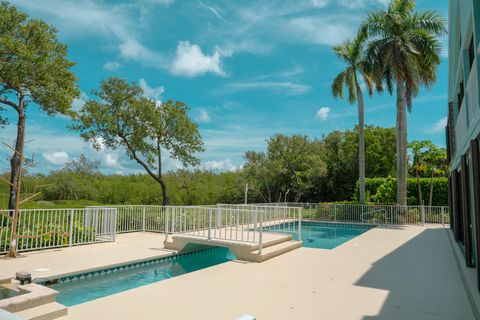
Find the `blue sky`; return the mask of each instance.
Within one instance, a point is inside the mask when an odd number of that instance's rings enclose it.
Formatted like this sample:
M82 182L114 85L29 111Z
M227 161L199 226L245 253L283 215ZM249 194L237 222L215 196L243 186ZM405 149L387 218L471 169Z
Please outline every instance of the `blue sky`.
M71 0L16 0L11 2L33 17L42 19L59 29L59 38L69 46L69 58L76 63L75 69L83 96L73 104L76 109L88 98L90 90L98 86L100 80L113 76L119 76L139 83L150 97L160 100L174 99L186 102L191 108L191 116L199 125L207 152L199 155L203 168L215 170L233 170L242 165L244 152L248 150L264 150L267 138L275 133L292 134L298 133L318 137L337 129L353 128L357 121L356 106L333 98L330 89L331 81L342 69L342 65L332 53L331 47L354 35L365 12L385 6L387 0L272 0L250 1L212 0L133 0L129 1ZM82 153L101 161L102 171L106 173L142 173L142 169L123 155L121 151L102 150L97 153L75 133L68 131L69 118L59 117L50 118L32 107L29 111L27 125L28 153L34 152L41 163L35 170L45 172L62 167L65 161L73 159ZM409 139L429 139L440 145L445 146L444 128L447 110L447 52L445 52L438 73L438 84L428 90L424 89L414 102L413 112L408 116ZM395 126L395 98L384 94L366 99L366 123L381 126ZM418 10L437 9L446 18L448 14L448 0L418 0ZM10 125L0 131L3 140L12 141L16 128ZM0 150L0 169L8 169L6 150ZM165 158L166 168L174 170L179 163ZM14 115L9 113L11 124L16 122ZM446 36L442 41L446 45Z

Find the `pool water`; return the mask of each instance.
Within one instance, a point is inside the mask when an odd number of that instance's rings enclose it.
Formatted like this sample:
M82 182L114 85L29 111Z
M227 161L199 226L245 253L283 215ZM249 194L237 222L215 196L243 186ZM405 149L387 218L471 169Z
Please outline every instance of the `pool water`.
M192 252L123 266L62 278L55 281L51 281L45 284L51 288L58 291L57 302L69 306L75 305L110 295L177 276L209 267L235 259L235 257L227 248L213 247Z
M313 248L332 249L358 236L375 227L375 225L359 224L324 223L320 222L302 221L301 228L301 236L304 247ZM298 240L298 222L277 226L275 225L267 228L270 232L290 234L294 240Z
M25 291L21 290L13 290L8 288L2 287L0 287L0 300L5 299L6 299L27 293Z

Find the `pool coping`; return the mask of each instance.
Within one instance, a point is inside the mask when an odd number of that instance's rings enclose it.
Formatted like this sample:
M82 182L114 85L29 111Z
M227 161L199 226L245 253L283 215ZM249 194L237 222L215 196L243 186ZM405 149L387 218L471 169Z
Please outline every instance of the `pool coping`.
M165 260L174 259L195 254L197 252L212 250L219 248L220 247L206 247L208 248L203 248L186 252L178 253L173 252L169 254L161 256L146 258L133 260L101 267L93 268L85 270L81 270L62 275L50 276L46 278L39 279L35 279L33 283L47 287L52 283L58 281L63 281L59 283L66 282L62 279L85 276L85 280L89 278L89 276L95 276L91 274L112 269L120 269L111 272L122 271L137 267L141 265L147 265L148 262L155 262Z
M122 262L111 264L104 265L96 267L77 270L70 272L51 275L47 277L39 277L32 280L33 283L41 284L47 282L61 278L73 276L86 273L94 272L105 269L114 268L125 265L136 264L134 263L139 263L151 260L155 260L163 258L167 258L179 253L172 251L166 254L160 255L144 258L128 260Z

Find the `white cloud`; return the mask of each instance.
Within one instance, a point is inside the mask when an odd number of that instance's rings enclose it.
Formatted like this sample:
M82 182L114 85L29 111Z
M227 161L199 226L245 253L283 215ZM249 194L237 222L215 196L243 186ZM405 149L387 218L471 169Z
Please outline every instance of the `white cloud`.
M159 5L163 5L165 6L170 5L174 3L174 0L137 0L138 3L142 4Z
M266 89L280 91L286 94L290 94L297 95L306 93L310 90L310 86L306 85L289 82L280 82L269 81L265 82L242 82L234 83L227 85L227 91L234 91L232 92L240 91L262 89Z
M29 12L46 17L49 22L54 24L59 29L63 35L78 37L88 37L92 35L100 36L106 41L110 42L114 47L118 49L121 57L125 59L134 60L142 64L165 69L168 65L166 57L145 47L136 37L138 33L138 21L133 13L131 5L125 4L107 4L102 1L88 0L79 1L69 0L39 0L35 1L23 0L15 0L15 4ZM148 0L149 3L166 3L171 1L159 0Z
M387 6L390 1L391 0L339 0L338 3L341 6L350 9L356 9L365 8L368 6L372 5L376 5Z
M214 52L211 56L204 54L199 46L195 44L192 44L188 41L181 41L178 45L176 51L176 55L171 65L171 73L175 75L189 77L194 77L208 73L216 74L222 76L227 76L226 72L222 68L220 59L221 55L220 49L216 48Z
M42 155L45 160L50 163L54 165L64 165L70 159L68 154L64 151L59 151L55 152L44 152Z
M199 0L199 4L204 8L208 10L215 15L218 19L223 20L222 16L219 13L217 9L210 5L207 5L200 0Z
M201 165L201 169L211 171L222 171L220 172L229 171L235 171L240 168L239 167L233 163L231 159L226 158L226 159L221 160L217 160L207 161Z
M328 0L312 0L312 5L316 8L322 8L327 6L328 4Z
M330 108L326 107L323 107L319 109L316 114L316 118L320 120L321 121L326 121L328 119L330 111Z
M110 71L118 70L121 66L121 64L119 62L115 61L108 61L110 62L106 62L103 66L103 69Z
M292 18L290 22L293 29L297 35L302 35L301 39L304 39L310 42L318 44L331 46L339 43L345 39L353 37L356 32L357 25L344 20L342 18L342 23L338 23L339 17L335 16L324 18L320 18L313 16L306 17Z
M445 132L445 127L447 126L448 118L449 117L445 117L440 119L439 119L431 129L430 132L433 133L441 133Z
M140 86L143 90L146 96L152 99L159 101L161 101L161 96L164 91L164 87L162 86L154 87L150 87L146 81L146 80L142 78L142 79L139 80L139 84Z
M103 165L108 168L114 168L121 169L123 168L118 159L118 155L113 153L107 153L103 155L102 162Z
M88 99L88 97L85 92L81 92L79 98L74 99L72 103L72 107L73 111L79 111L84 105Z
M203 108L199 108L201 109L198 109L198 116L196 117L196 121L202 123L207 123L211 121L211 118L207 110Z

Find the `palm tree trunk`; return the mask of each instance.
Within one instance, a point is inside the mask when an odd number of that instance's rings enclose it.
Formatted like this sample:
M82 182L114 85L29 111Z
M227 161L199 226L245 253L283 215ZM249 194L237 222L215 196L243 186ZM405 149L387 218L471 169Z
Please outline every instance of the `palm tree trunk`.
M431 208L433 201L433 185L434 173L433 169L432 169L430 181L430 188L429 201L429 205Z
M365 192L365 147L364 124L364 101L362 92L360 87L358 83L356 84L357 96L358 108L359 124L358 128L359 132L359 147L358 145L359 151L359 183L360 203L365 203L366 199Z
M407 176L408 172L407 145L408 144L407 137L407 130L406 105L405 85L403 79L397 79L397 98L396 105L397 109L396 130L397 168L397 205L407 205Z

